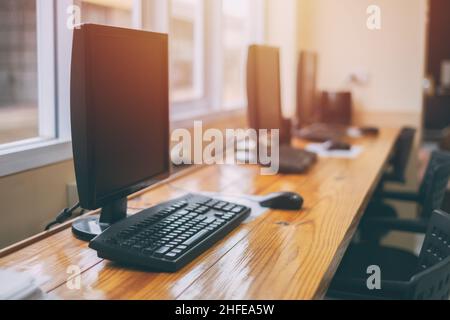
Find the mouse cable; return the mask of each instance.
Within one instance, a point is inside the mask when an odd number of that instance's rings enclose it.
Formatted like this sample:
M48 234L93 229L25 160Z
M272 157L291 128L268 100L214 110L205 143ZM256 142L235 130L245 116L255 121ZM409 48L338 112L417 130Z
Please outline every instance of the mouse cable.
M62 224L63 223L71 217L74 211L80 208L80 203L78 202L77 204L70 208L67 208L60 212L54 221L50 223L46 226L45 231L47 231L51 229L54 226L58 224Z

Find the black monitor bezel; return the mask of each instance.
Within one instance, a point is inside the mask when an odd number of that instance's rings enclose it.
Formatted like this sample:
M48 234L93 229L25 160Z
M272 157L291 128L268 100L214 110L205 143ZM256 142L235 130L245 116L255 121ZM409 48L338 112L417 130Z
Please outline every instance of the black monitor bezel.
M72 142L74 161L80 204L85 209L94 210L106 206L112 202L123 198L162 181L170 176L171 167L170 162L170 150L169 97L169 86L168 35L166 34L92 24L84 24L74 30L74 41L72 57L71 92L71 108ZM90 91L91 74L90 76L89 43L93 35L99 33L126 36L139 36L151 40L159 40L164 42L166 52L164 62L167 71L163 80L167 94L166 101L167 134L162 139L167 147L166 162L166 171L160 173L129 185L108 194L99 196L96 191L95 169L94 164L95 150L92 136L95 132L95 128L89 119L92 111L95 106L92 102Z

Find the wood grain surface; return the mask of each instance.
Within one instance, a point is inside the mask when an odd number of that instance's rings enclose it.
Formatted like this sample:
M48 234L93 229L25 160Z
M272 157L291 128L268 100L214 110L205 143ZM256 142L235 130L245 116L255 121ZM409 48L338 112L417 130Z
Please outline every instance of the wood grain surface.
M142 270L126 268L111 262L99 259L94 251L89 249L86 244L74 238L68 225L55 233L43 234L0 253L0 268L8 268L31 273L46 292L50 292L62 299L319 299L323 297L348 245L354 234L363 212L373 192L398 135L398 129L383 129L378 137L356 139L356 143L364 146L364 152L356 159L320 159L317 165L304 175L288 175L262 176L258 166L209 166L196 169L192 172L140 193L129 201L129 211L133 213L161 202L176 198L190 192L208 191L224 193L263 194L280 191L292 191L300 193L305 199L304 208L299 212L270 211L244 224L179 272L172 274L147 272ZM67 267L74 265L81 269L81 288L77 290L70 289L67 283L73 281ZM304 142L294 141L299 147Z

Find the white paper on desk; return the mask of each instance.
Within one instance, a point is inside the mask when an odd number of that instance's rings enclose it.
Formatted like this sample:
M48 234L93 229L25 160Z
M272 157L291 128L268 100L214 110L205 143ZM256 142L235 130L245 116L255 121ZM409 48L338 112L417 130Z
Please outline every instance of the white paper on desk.
M34 278L24 273L21 273L9 270L0 270L0 300L47 300L52 299L42 291L36 284Z
M315 153L322 158L327 158L350 159L354 159L358 158L363 151L365 149L361 146L355 145L349 150L333 150L331 151L327 150L326 144L311 143L307 145L305 149L308 151Z
M251 199L252 196L242 195L225 194L212 192L195 192L205 196L224 201L234 203L245 206L251 208L251 213L250 217L246 219L243 223L249 223L268 211L268 209L260 206L259 203Z

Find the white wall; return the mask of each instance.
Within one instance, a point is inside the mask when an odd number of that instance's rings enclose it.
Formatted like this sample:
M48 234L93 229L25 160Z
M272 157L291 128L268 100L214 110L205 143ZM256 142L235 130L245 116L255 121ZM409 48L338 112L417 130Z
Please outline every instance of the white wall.
M299 0L298 12L299 48L313 50L319 52L319 88L327 90L353 89L357 109L367 111L386 111L420 113L422 104L421 84L424 72L425 50L426 0ZM380 31L370 31L366 24L368 16L366 12L368 6L374 4L381 7L382 27ZM347 79L350 73L356 71L361 71L369 75L369 82L363 86L355 86L348 83Z

